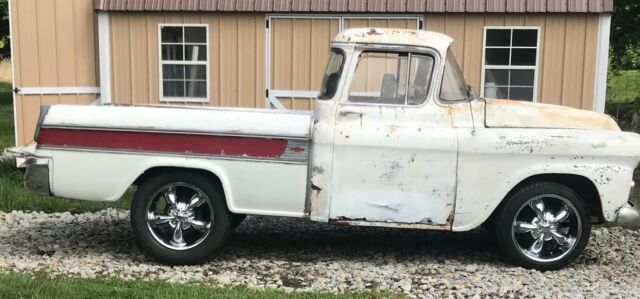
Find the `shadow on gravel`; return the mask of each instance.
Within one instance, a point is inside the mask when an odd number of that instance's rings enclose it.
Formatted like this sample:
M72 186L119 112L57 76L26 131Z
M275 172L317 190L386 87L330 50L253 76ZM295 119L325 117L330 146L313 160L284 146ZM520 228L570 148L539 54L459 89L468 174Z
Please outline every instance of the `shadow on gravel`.
M315 223L307 220L265 217L249 217L229 238L221 251L214 255L212 263L220 260L244 258L248 260L265 259L285 260L289 262L322 262L341 261L392 262L415 261L439 263L453 259L459 262L477 263L482 262L502 264L502 258L499 253L499 249L492 235L483 230L459 233L435 232L431 231L339 226ZM12 247L31 254L52 256L58 252L65 255L106 254L147 263L155 263L139 250L135 243L128 219L121 217L110 218L98 217L80 222L81 217L71 216L67 219L53 220L16 226L5 234L5 244L10 243Z
M309 221L277 218L255 217L243 223L229 239L221 252L225 255L241 256L249 259L256 256L278 258L301 262L336 260L355 260L370 261L372 257L382 257L392 258L398 261L420 259L433 259L433 262L442 262L446 259L468 260L473 262L501 260L497 244L492 235L483 230L459 233L437 232L433 231L341 226L314 223Z

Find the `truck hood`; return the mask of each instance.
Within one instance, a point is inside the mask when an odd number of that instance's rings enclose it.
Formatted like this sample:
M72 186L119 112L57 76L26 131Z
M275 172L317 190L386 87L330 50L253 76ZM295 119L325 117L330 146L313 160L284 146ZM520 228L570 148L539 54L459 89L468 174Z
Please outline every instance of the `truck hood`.
M509 100L485 99L485 123L487 127L512 128L551 128L574 129L611 130L619 131L620 129L614 119L605 114L573 108L562 106Z

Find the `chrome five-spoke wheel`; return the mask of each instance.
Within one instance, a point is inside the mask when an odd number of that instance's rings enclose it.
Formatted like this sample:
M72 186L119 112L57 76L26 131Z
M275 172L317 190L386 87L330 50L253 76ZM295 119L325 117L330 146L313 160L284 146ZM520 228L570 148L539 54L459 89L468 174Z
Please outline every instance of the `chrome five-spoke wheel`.
M573 189L565 185L554 182L537 182L519 187L507 197L502 205L496 212L495 230L498 243L505 254L510 260L522 266L545 271L557 269L567 265L577 258L584 249L589 239L591 228L591 221L588 208L583 198Z
M183 250L191 248L201 243L208 235L211 229L211 224L214 216L213 211L213 207L209 198L198 188L189 184L183 183L173 183L166 186L159 191L148 204L147 209L147 226L153 236L159 243L168 248L176 250Z
M577 239L581 232L582 226L581 220L577 215L577 211L574 205L567 199L561 196L554 194L543 194L532 198L520 207L516 217L513 221L512 239L521 252L533 260L544 262L549 262L561 259L566 255L575 247Z
M142 249L162 263L175 265L196 264L207 260L216 250L222 246L231 230L231 216L226 205L223 190L216 178L205 173L197 171L176 170L152 174L140 182L131 207L131 221L136 240Z

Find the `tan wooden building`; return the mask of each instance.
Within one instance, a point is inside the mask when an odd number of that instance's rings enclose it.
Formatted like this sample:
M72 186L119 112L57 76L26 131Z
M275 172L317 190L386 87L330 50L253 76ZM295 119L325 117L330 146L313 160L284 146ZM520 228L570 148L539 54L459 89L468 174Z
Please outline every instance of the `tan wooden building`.
M173 104L271 108L310 109L320 83L331 39L341 30L354 27L388 27L438 31L454 38L453 50L468 82L483 96L557 104L599 111L604 111L610 23L614 0L118 0L9 0L10 10L15 97L16 144L25 144L32 140L40 106L61 103L85 105L96 104Z

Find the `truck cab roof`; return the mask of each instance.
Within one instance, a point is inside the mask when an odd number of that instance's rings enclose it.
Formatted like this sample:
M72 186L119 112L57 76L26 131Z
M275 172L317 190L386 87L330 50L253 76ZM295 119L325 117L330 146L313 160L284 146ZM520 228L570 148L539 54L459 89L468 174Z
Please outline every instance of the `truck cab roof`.
M433 48L442 54L446 53L447 50L453 41L453 39L446 35L440 33L428 31L403 29L377 28L353 28L342 31L335 37L334 42L339 43L368 44L377 44L400 45L423 47Z

